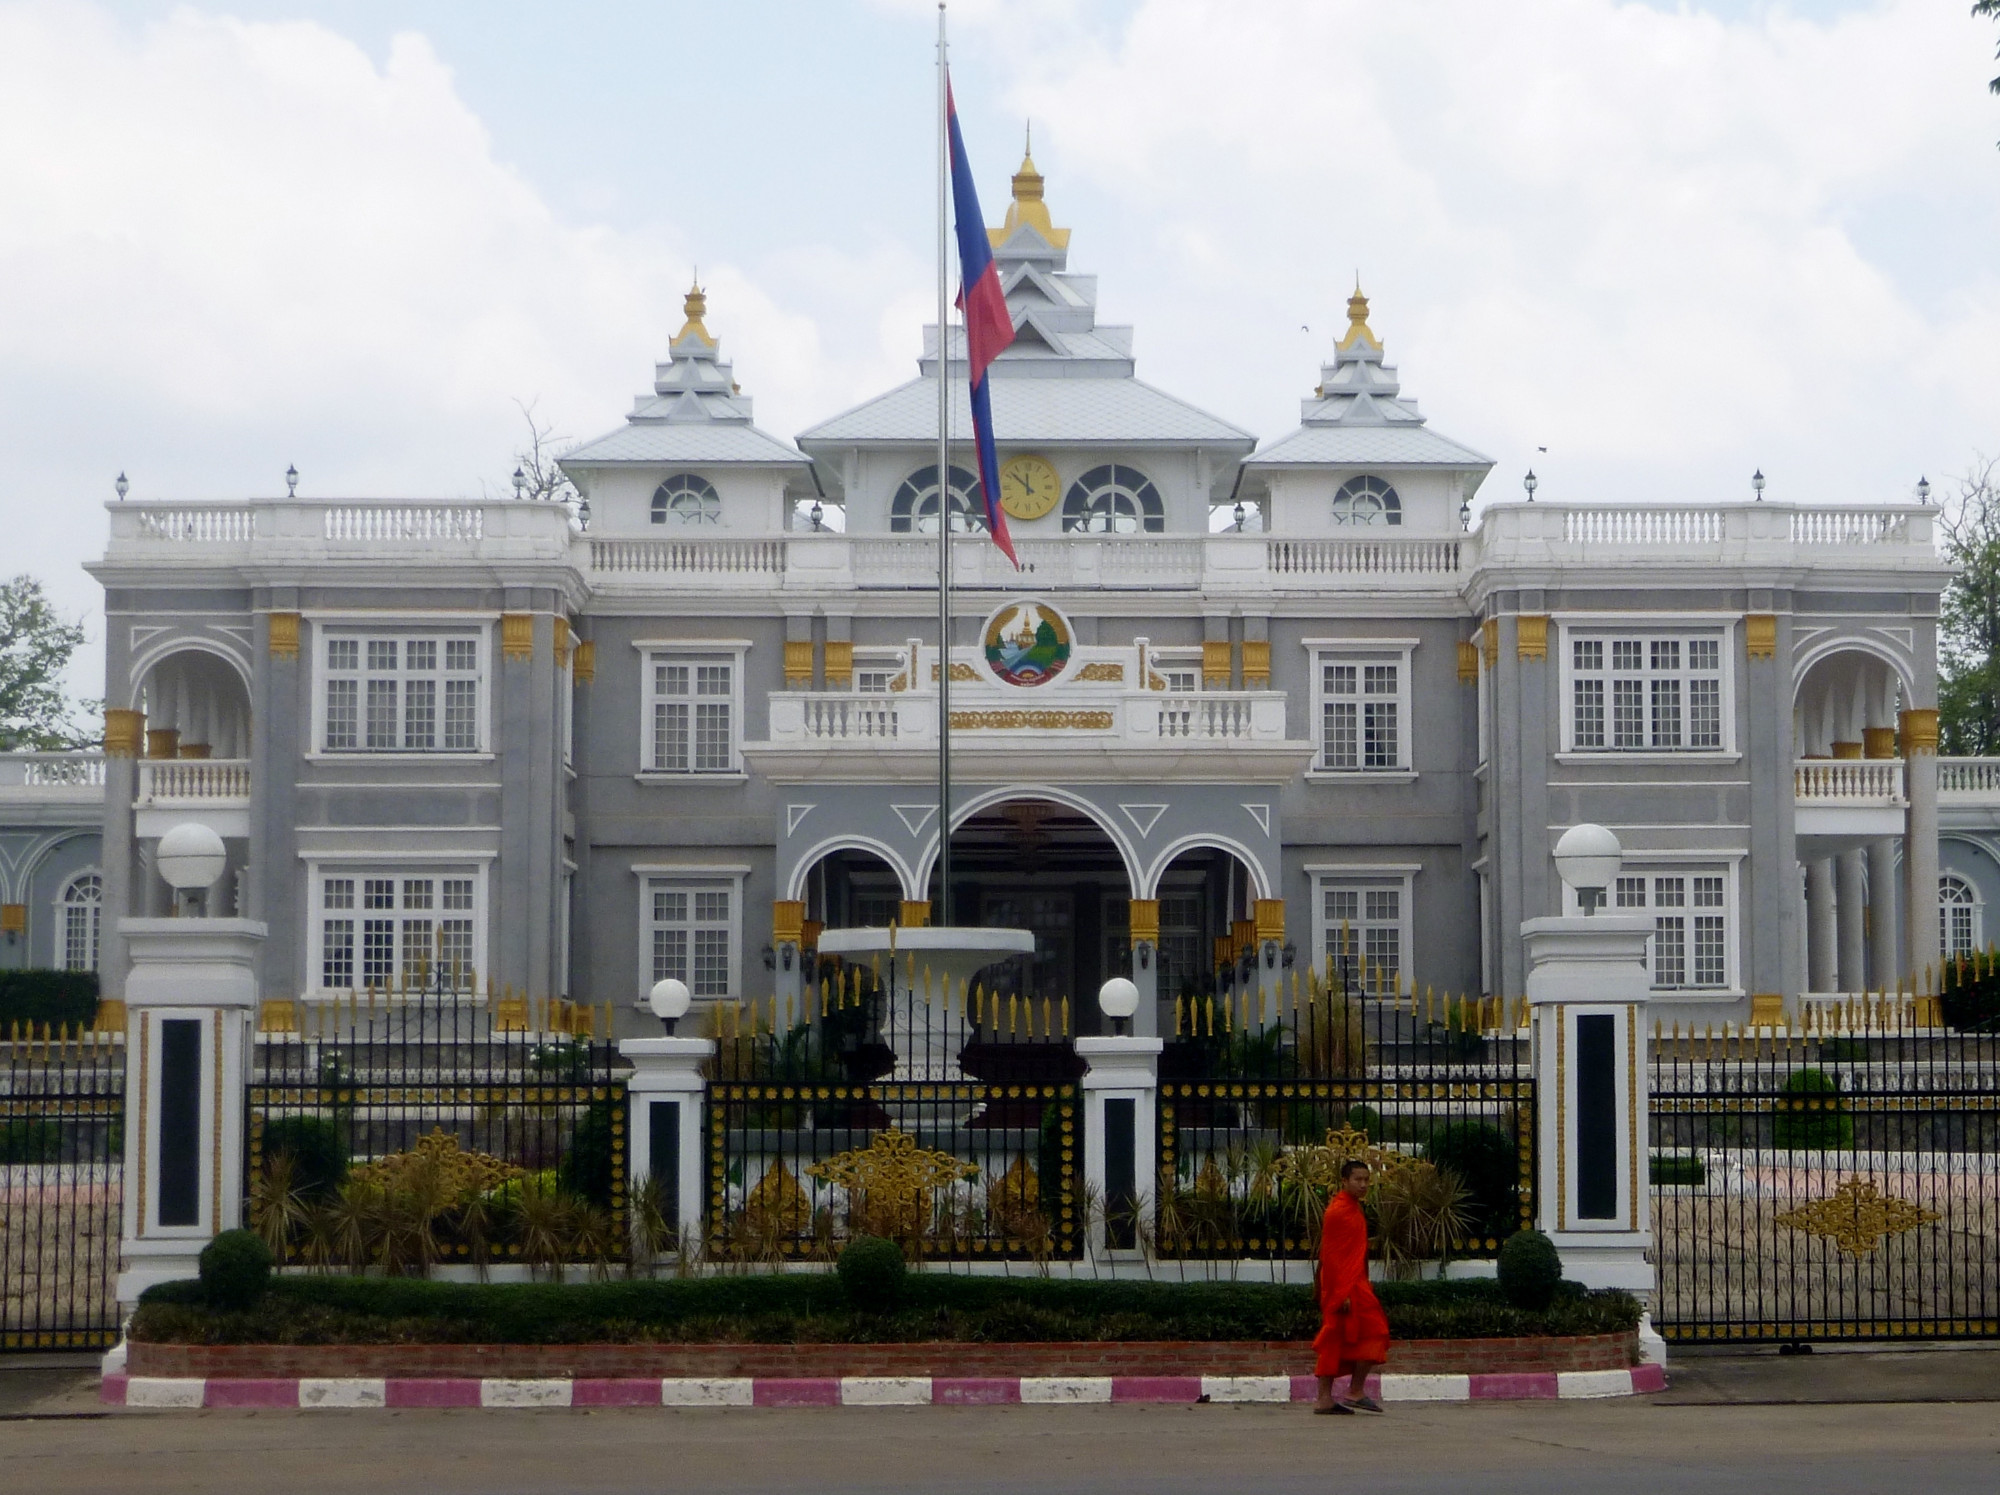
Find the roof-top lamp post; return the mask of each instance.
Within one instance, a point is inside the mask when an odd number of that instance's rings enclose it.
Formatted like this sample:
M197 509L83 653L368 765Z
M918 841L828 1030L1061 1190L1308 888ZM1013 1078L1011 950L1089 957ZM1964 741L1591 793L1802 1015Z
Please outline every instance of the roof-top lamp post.
M299 480L299 474L294 464L288 464L285 477L289 497L296 497L296 491Z
M1766 485L1766 480L1759 467L1754 473L1751 481L1756 501L1762 501L1763 496Z
M115 481L114 486L118 499L123 502L129 490L129 482L125 473L121 470Z
M1539 481L1531 467L1523 478L1523 485L1528 497L1528 501L1534 501L1535 494Z
M1919 498L1920 504L1927 505L1931 485L1928 482L1927 476L1920 476L1916 489Z

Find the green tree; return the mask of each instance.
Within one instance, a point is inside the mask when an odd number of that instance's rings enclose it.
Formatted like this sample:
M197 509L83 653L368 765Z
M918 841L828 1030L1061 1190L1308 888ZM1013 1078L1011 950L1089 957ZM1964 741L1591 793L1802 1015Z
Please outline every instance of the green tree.
M1971 12L1974 16L2000 20L2000 0L1974 0ZM1989 89L1996 94L2000 94L2000 77L1996 77L1989 82ZM1996 58L2000 58L2000 48L1996 48Z
M1960 478L1958 496L1945 500L1941 520L1947 557L1961 572L1948 586L1942 600L1939 654L1940 751L1948 755L1985 756L2000 754L2000 461L1984 460Z
M38 579L24 574L0 585L0 751L57 750L85 745L95 737L72 723L73 707L61 680L74 650L86 640L83 626L65 621L47 600Z

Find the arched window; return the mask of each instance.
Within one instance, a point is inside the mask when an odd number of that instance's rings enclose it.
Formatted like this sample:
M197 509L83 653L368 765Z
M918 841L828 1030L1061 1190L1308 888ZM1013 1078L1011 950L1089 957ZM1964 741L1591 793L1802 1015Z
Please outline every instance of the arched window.
M1072 533L1156 533L1164 530L1164 507L1158 491L1144 474L1125 465L1107 464L1087 471L1070 486L1064 501L1063 530Z
M63 888L58 905L62 944L61 959L63 970L97 970L102 892L100 873L92 871L77 875Z
M1983 905L1975 888L1965 878L1947 872L1939 878L1939 908L1941 924L1941 946L1944 957L1950 959L1971 954L1982 946Z
M1384 480L1367 474L1350 479L1342 485L1334 497L1332 508L1332 521L1337 524L1376 525L1401 525L1400 500L1394 488Z
M651 506L651 522L655 524L718 525L721 505L717 490L703 478L692 474L679 474L664 481L655 492Z
M936 533L938 524L938 467L933 464L914 471L899 487L892 500L890 515L890 531L896 533ZM954 464L950 469L950 490L951 528L956 533L984 530L983 503L979 496L979 481L974 473Z

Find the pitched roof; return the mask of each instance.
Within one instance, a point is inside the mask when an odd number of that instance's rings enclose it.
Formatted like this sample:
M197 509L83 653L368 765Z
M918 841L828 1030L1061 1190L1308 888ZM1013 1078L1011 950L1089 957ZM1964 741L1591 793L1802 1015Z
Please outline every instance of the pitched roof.
M999 443L1196 442L1249 445L1254 435L1134 378L994 378L990 382L995 438ZM919 378L808 429L797 437L798 443L905 442L936 439L937 393L935 381ZM972 429L968 393L962 381L952 387L954 439L970 439Z
M564 463L786 464L804 467L807 459L791 446L751 425L711 423L679 424L634 421L563 455Z
M1491 466L1493 459L1418 425L1347 426L1304 426L1246 458L1245 465L1396 465Z

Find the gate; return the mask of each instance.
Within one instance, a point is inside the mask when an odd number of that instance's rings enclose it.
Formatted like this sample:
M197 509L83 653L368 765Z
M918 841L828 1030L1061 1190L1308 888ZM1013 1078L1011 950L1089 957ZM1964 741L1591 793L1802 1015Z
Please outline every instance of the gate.
M1819 1339L1972 1338L2000 1333L2000 1037L1945 1026L1953 998L1890 997L1807 1004L1800 1024L1782 1029L1655 1032L1652 1052L1651 1169L1658 1288L1653 1320L1668 1340L1802 1342Z
M119 1323L115 1287L119 1258L125 1074L123 1037L82 1028L12 1025L8 1031L0 1071L0 1350L71 1350L107 1348L116 1342Z

